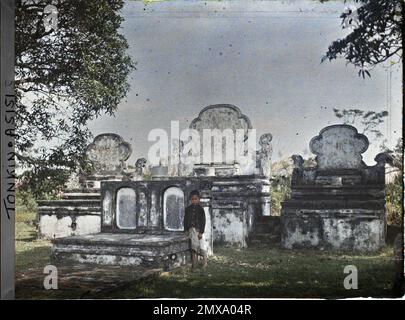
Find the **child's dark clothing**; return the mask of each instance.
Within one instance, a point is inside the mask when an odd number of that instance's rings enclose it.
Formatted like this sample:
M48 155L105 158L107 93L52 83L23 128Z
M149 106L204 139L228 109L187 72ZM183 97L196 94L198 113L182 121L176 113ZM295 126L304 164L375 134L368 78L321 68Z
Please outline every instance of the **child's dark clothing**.
M184 223L184 231L188 232L188 235L191 241L191 250L202 256L207 256L206 243L203 239L199 239L199 234L203 234L205 229L205 213L203 208L199 205L191 205L186 208L185 212Z
M184 224L184 231L189 231L190 228L195 228L199 233L203 234L205 229L205 213L203 208L199 204L195 205L191 204L193 205L188 206L185 211Z

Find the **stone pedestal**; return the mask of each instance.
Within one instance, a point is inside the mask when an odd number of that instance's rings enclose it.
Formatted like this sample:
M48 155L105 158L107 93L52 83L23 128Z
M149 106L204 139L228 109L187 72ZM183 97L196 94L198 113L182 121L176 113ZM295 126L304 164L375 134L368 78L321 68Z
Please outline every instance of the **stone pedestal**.
M194 175L197 176L231 176L240 175L240 166L237 164L195 164L193 168Z
M80 235L97 233L101 231L101 220L100 193L100 189L72 189L63 194L59 200L42 200L38 201L37 217L38 221L38 237L51 239L76 235Z
M217 177L213 179L211 192L212 197L213 235L214 244L229 245L233 245L241 247L247 247L249 240L254 234L257 220L261 217L270 215L270 183L264 176L251 176L223 177Z
M158 234L131 234L109 233L101 233L94 235L87 235L70 237L53 240L52 257L55 263L72 262L108 265L118 265L141 266L168 269L184 265L190 261L190 246L189 239L182 233L162 233Z
M311 248L345 250L374 251L382 248L385 244L385 188L384 171L386 158L380 154L376 158L377 165L369 167L363 164L361 154L368 148L368 139L363 135L359 134L354 127L346 125L335 125L323 129L320 135L311 140L310 147L312 152L316 154L317 167L303 167L303 159L299 156L293 156L295 167L292 178L291 187L291 197L282 203L282 245L286 248Z

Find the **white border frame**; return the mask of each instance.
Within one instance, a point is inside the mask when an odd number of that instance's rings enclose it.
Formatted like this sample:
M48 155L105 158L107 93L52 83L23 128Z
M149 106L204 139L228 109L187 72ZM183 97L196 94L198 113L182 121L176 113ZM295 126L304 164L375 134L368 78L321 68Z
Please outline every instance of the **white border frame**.
M16 102L14 90L14 67L15 51L14 47L15 31L15 4L14 0L2 0L0 5L1 15L1 42L0 46L1 50L1 119L1 191L1 299L15 299L15 178L14 135L15 124L11 120L15 114L15 104Z

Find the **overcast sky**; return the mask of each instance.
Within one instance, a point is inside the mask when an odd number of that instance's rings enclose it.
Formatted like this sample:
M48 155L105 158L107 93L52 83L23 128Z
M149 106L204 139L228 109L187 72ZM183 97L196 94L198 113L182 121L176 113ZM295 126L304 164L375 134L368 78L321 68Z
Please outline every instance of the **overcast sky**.
M382 129L393 145L401 134L402 117L401 74L399 65L391 67L391 72L385 67L374 69L371 79L364 80L357 76L357 71L343 59L331 62L319 63L332 40L344 37L339 16L346 6L342 1L333 1L324 4L314 1L166 1L145 5L137 1L128 1L123 10L125 20L122 31L129 43L129 52L137 66L130 79L131 89L125 102L121 103L115 117L104 116L92 122L90 127L94 135L105 132L116 132L132 144L134 151L129 163L133 164L137 158L147 156L148 149L153 143L147 141L148 132L155 128L170 129L170 120L179 120L182 127L186 127L202 108L211 104L226 103L237 105L249 117L258 135L269 131L273 136L274 161L295 154L303 154L308 147L309 140L325 126L339 122L333 113L332 108L354 108L379 111L390 110L392 114ZM377 150L371 146L365 155L366 162L371 165Z

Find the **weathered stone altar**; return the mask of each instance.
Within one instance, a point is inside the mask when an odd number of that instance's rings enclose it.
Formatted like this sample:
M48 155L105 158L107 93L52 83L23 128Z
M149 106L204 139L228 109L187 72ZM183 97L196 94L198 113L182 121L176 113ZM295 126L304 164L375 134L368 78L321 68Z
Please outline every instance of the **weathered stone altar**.
M312 139L310 143L310 151L316 155L317 167L305 167L303 158L298 155L292 156L295 167L293 172L291 184L291 198L282 203L282 245L286 248L310 248L371 251L377 250L385 245L385 231L386 227L385 212L385 164L388 158L385 154L379 154L375 157L376 165L368 166L363 163L361 154L367 150L369 143L366 136L358 133L356 128L348 125L332 125L321 130L320 134Z

